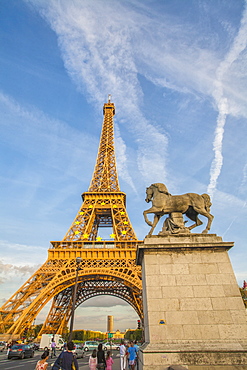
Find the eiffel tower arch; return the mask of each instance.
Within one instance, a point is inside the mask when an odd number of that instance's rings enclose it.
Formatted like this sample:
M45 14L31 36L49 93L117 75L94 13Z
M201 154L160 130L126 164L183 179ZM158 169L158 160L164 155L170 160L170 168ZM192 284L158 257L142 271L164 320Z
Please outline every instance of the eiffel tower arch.
M0 309L1 332L7 334L11 337L21 336L26 328L30 327L38 314L47 303L52 300L51 308L39 334L46 333L55 333L62 334L67 326L71 316L73 290L76 282L76 275L78 274L78 288L76 294L75 308L90 298L100 295L111 295L121 298L131 305L142 321L143 317L141 267L136 265L136 253L138 241L126 210L126 194L120 191L116 164L114 142L114 123L115 107L109 97L108 102L104 104L103 111L104 117L97 159L89 190L82 194L82 204L74 220L62 241L52 241L46 262L36 271ZM104 228L112 229L109 239L104 241L99 232ZM77 256L81 259L79 266L76 260Z

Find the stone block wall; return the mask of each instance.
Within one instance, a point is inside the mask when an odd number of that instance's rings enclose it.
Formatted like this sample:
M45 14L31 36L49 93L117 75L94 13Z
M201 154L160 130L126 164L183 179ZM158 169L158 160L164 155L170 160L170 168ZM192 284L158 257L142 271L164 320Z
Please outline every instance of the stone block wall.
M146 353L154 351L161 353L168 351L178 352L185 351L246 351L247 333L246 313L236 280L227 251L234 244L224 242L217 235L190 234L192 235L145 238L143 246L138 247L138 263L142 263L143 282L144 323L146 348Z

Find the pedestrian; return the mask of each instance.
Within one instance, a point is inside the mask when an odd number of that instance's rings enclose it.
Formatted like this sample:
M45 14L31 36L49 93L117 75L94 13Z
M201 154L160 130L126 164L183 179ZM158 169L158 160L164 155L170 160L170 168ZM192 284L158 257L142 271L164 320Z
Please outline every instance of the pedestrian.
M128 351L129 363L130 369L133 370L134 370L135 366L135 361L137 352L135 346L134 348L134 344L132 340L130 343L130 346L127 351Z
M112 366L114 362L112 358L111 353L110 351L107 351L106 364L106 370L112 370Z
M7 344L7 356L9 353L9 351L12 345L13 345L12 341L9 341Z
M97 368L97 352L95 348L92 353L92 355L90 355L89 360L89 366L90 370L96 370Z
M119 348L120 356L120 368L121 370L125 370L126 368L126 347L124 342L122 339L121 344Z
M46 370L48 366L48 362L47 361L49 357L49 350L45 350L41 356L41 360L38 361L36 365L35 370Z
M134 346L136 349L136 369L139 370L139 364L138 357L139 347L137 343L137 340L134 341Z
M79 370L79 368L77 360L72 351L73 351L74 347L74 343L72 342L68 342L67 345L67 351L62 351L61 353L53 365L52 370L58 370L62 368L64 370L71 370L71 369L75 370Z
M67 342L65 342L62 348L62 351L67 351Z
M131 370L131 367L129 363L129 354L128 349L130 346L130 342L128 342L126 346L126 365L129 370Z
M105 354L103 349L102 348L102 344L101 342L98 346L97 359L97 369L100 369L105 370L106 365Z
M56 357L56 343L54 339L54 338L53 336L51 343L51 359L53 356Z

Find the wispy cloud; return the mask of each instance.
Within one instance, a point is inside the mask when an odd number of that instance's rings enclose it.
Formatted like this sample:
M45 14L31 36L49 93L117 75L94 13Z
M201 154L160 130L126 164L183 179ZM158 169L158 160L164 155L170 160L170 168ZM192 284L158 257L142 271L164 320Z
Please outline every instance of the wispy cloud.
M239 187L239 193L242 194L246 193L247 191L247 163L246 163L243 169L243 177Z
M224 129L226 121L226 118L229 113L229 107L228 100L225 94L224 87L224 78L231 66L240 56L242 52L246 49L247 43L247 3L243 15L239 31L231 47L224 60L220 64L216 72L216 79L214 85L215 87L213 92L213 96L215 100L217 106L218 112L217 124L215 132L215 136L213 146L214 154L215 156L211 166L210 173L210 182L208 186L208 192L212 197L216 187L218 178L220 174L223 163L222 146L223 145Z
M121 136L120 135L119 127L116 123L115 126L115 130L116 134L115 137L115 141L116 145L115 146L116 150L117 164L117 170L125 180L132 188L136 193L136 188L128 171L127 164L128 161L126 151L126 145Z
M47 252L47 248L45 249L39 246L30 245L26 245L18 243L11 243L5 240L0 240L1 257L2 271L8 272L19 271L23 271L24 274L26 270L29 271L28 268L33 273L35 268L36 270L38 265L39 266L45 261Z
M49 191L55 190L57 181L64 182L65 188L61 191L55 194L49 203L43 205L42 210L49 212L71 194L75 194L76 181L67 181L71 178L82 182L82 173L84 169L83 158L91 152L93 148L97 148L98 142L98 138L92 136L84 131L78 131L64 122L52 118L36 108L31 106L26 107L21 105L15 100L4 93L0 92L0 108L2 113L0 125L2 128L2 141L7 142L10 148L15 152L21 153L21 157L28 158L28 166L16 170L16 164L11 162L11 149L9 156L5 161L11 163L4 175L0 180L3 184L7 181L14 186L20 184L20 191L23 196L19 198L27 206L32 202L38 191L42 191L45 187L50 186ZM45 182L43 175L49 173L51 182ZM91 163L93 168L94 159L89 156L87 163ZM53 176L56 176L56 180L52 181ZM88 178L91 174L88 168ZM83 140L84 146L80 146ZM36 170L38 165L39 171Z
M165 133L158 129L144 117L141 109L143 102L143 93L138 78L138 67L135 60L135 52L132 38L133 32L136 28L135 18L137 14L133 9L120 2L111 3L93 2L62 2L51 1L47 2L41 2L43 6L38 7L42 15L46 18L57 35L64 62L69 74L80 90L84 92L89 100L99 105L106 100L106 93L111 93L115 104L121 103L122 112L118 112L118 120L132 133L138 152L137 158L139 170L146 182L151 180L154 166L165 176L166 172L166 155L168 140ZM124 164L128 157L122 156L119 172L121 177L125 180L127 168ZM127 173L127 181L131 183L130 175ZM31 4L36 3L30 0Z
M17 258L13 257L12 259L16 262L16 264L6 263L2 260L0 260L0 284L7 284L14 278L18 278L19 280L20 276L22 276L26 278L32 275L39 267L39 265L35 264L18 264Z

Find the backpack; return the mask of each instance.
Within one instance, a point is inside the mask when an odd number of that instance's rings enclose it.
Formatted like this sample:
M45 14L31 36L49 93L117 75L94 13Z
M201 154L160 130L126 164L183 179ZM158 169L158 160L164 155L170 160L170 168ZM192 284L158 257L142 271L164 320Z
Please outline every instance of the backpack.
M64 352L62 352L58 358L56 360L51 370L65 370L62 367L63 358ZM74 355L72 361L71 366L71 370L76 370L76 366L74 362Z
M56 360L54 364L53 365L51 370L65 370L61 367L64 353L63 351Z
M41 363L40 364L38 360L38 363L36 365L35 370L43 370L44 366L46 363L47 362Z

